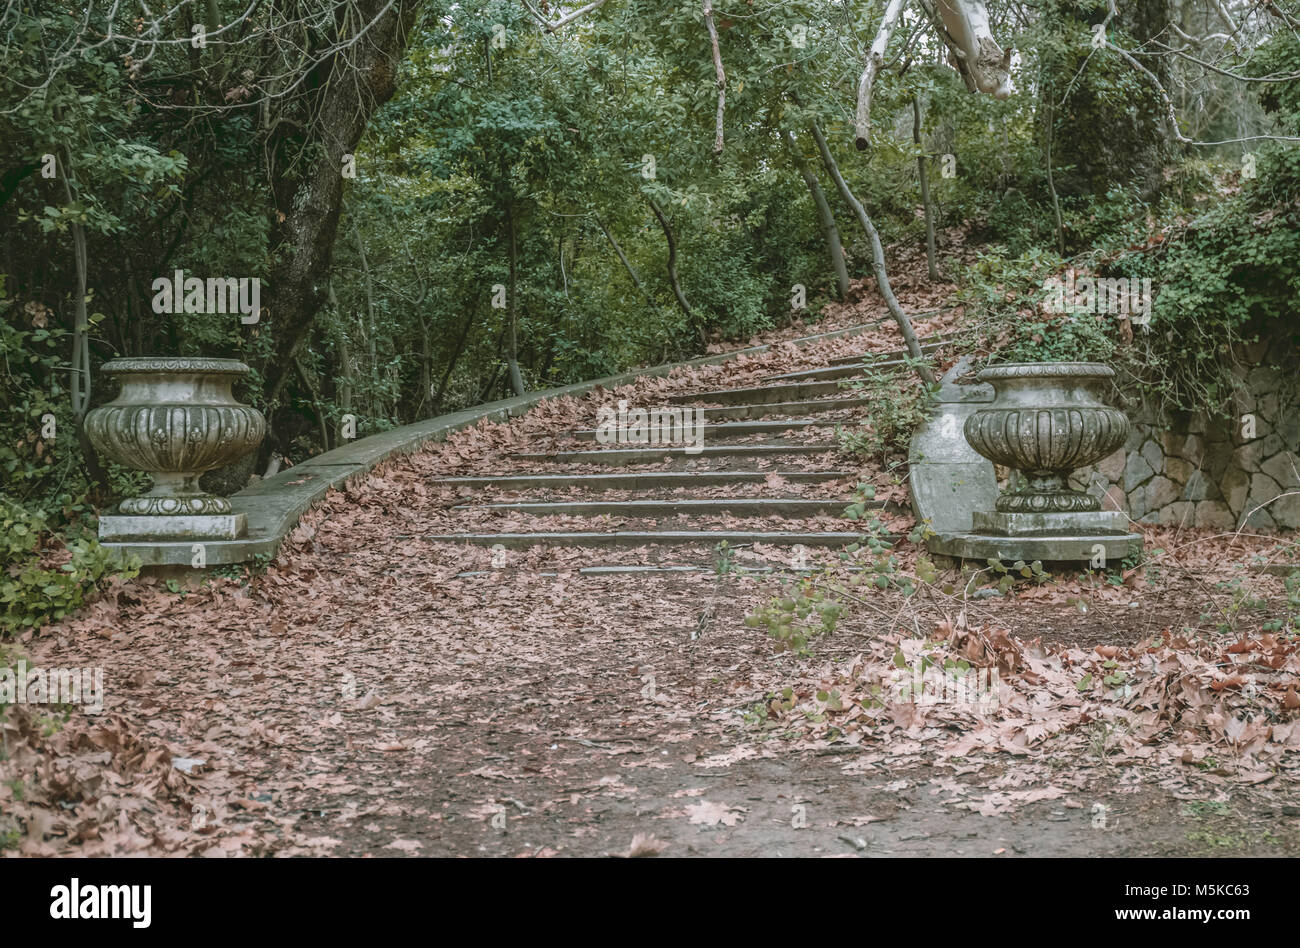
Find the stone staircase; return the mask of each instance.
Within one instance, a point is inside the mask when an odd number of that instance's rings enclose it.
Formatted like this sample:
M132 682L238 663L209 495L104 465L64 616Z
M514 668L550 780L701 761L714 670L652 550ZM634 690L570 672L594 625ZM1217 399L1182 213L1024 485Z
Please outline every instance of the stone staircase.
M423 536L424 540L515 550L546 546L609 550L633 547L676 549L674 565L592 566L583 570L696 569L718 545L839 548L861 539L862 534L843 514L858 478L856 462L838 451L835 426L856 424L866 401L846 385L865 372L904 368L902 351L859 354L826 367L765 377L764 384L675 394L656 405L636 405L632 408L678 407L704 410L703 445L699 453L685 454L682 444L601 444L593 427L564 432L544 450L528 450L511 455L504 470L489 476L436 478L436 485L455 488L463 499L450 511L501 527ZM925 351L936 352L947 340L926 340ZM680 560L693 551L694 565Z

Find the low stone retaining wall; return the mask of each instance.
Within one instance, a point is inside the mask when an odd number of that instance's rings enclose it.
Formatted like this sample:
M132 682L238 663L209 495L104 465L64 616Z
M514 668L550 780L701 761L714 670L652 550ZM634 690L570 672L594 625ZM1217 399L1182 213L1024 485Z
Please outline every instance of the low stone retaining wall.
M1234 529L1241 526L1300 529L1300 381L1295 368L1295 352L1281 341L1255 346L1256 367L1236 371L1244 386L1234 403L1231 420L1186 413L1164 415L1148 410L1130 411L1132 430L1125 447L1093 467L1076 472L1073 482L1104 498L1103 507L1123 510L1137 521Z

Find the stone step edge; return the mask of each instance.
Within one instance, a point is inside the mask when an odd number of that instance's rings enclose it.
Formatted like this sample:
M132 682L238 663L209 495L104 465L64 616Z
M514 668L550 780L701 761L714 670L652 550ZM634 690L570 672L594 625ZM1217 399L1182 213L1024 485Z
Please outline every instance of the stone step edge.
M791 401L791 402L756 403L736 405L722 405L703 408L706 418L726 418L733 415L738 415L737 420L762 420L768 415L827 412L857 407L869 404L871 400L864 396Z
M696 543L716 545L725 540L734 548L739 544L763 543L777 545L831 546L852 544L863 540L867 534L848 532L806 533L779 531L762 532L748 531L614 531L608 532L586 531L539 531L531 533L483 533L396 535L393 539L422 539L430 542L462 544L490 547L520 548L543 545L564 546L651 546ZM898 541L902 536L879 534L881 540Z
M662 458L683 452L683 445L677 444L643 448L619 447L605 447L586 450L551 452L523 452L510 455L512 459L558 463L586 463L578 458L592 458L591 463L608 464L617 464L619 458L629 457L629 464L640 458ZM840 451L839 444L819 443L810 445L775 445L763 444L741 445L705 445L701 451L689 457L719 457L772 454L819 454Z
M581 500L577 501L530 501L462 504L449 508L454 511L492 511L525 513L543 515L654 517L660 519L690 512L701 513L754 510L762 511L772 516L785 516L785 512L808 511L810 516L820 512L840 512L852 505L852 501L844 499L777 498L766 499L744 498L685 498L678 500L670 499L639 499L620 501ZM872 500L864 509L903 511L900 505ZM646 511L664 511L652 515Z
M814 394L818 391L828 394L834 394L848 390L847 385L841 384L841 380L820 380L822 381L791 382L769 385L747 386L734 388L714 389L698 392L679 393L668 396L666 400L669 404L688 406L695 401L711 401L725 404L726 400L731 398L758 397L768 393L791 393L795 395L796 400L806 400L800 398L798 392L806 390L816 390L807 393ZM751 404L768 404L763 401Z
M607 576L686 573L717 573L717 567L709 565L648 566L644 565L608 565L604 566L582 567L567 572L588 576ZM822 568L798 568L786 566L742 566L732 566L724 575L733 576L784 574L813 575L821 572ZM503 567L498 569L460 572L452 579L467 579L500 574L506 572L525 572L529 575L547 578L560 576L558 571L538 571L514 567ZM836 568L848 572L863 572L865 567L839 564Z
M509 484L541 487L557 484L568 487L603 487L607 489L617 489L612 483L643 480L664 482L660 484L647 483L642 487L633 486L627 489L648 489L680 483L705 485L710 481L729 483L762 483L771 475L793 483L816 483L848 479L854 476L850 471L829 470L825 471L672 471L584 474L514 474L433 478L429 483L446 486L477 487L504 487Z
M978 327L968 327L917 339L922 348L924 356L924 346L931 345L938 346L951 343L978 330ZM831 365L840 365L866 360L877 353L868 351L857 355L837 357L829 361ZM878 355L889 355L900 352L905 353L905 348L901 349L888 350Z
M758 434L810 427L833 427L835 423L815 418L791 418L787 419L744 419L735 421L705 424L703 430L704 436L725 437L731 435L743 435ZM598 429L577 429L565 433L570 436L581 441L595 441ZM633 442L640 445L645 442Z

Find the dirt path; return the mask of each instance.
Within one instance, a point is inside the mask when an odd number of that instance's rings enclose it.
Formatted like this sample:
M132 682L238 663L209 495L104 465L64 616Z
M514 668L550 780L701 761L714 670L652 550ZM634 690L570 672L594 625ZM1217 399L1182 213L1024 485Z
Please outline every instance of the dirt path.
M603 539L621 530L787 531L804 535L862 528L832 512L779 516L669 509L650 516L618 503L745 500L847 503L854 484L872 483L882 530L900 536L913 527L899 473L836 453L833 425L708 440L709 445L827 446L784 456L674 455L611 467L555 455L599 446L578 436L601 405L624 396L654 405L669 397L746 385L897 343L887 330L851 343L840 340L544 406L507 426L487 425L388 466L331 498L295 531L290 547L264 575L216 578L186 590L154 579L122 585L79 615L22 644L38 665L104 669L105 714L56 716L21 707L8 723L0 796L24 853L119 853L455 855L1017 855L1276 854L1294 851L1300 826L1288 683L1296 679L1294 644L1259 635L1262 621L1288 618L1278 578L1249 576L1234 587L1208 567L1169 566L1119 580L1068 577L969 595L961 576L935 576L918 598L892 586L868 597L844 591L837 628L810 642L809 654L776 650L766 627L745 622L797 579L791 567L838 563L837 554L760 541L721 551L710 542L610 546ZM892 653L941 650L1006 674L1008 704L992 718L943 709L921 712L870 697ZM592 500L597 492L558 484L471 488L442 478L536 472L755 473L743 486L696 483L598 492L614 514L536 514L503 504ZM1239 564L1268 541L1218 541L1205 563ZM599 534L577 546L493 537L540 532ZM1259 694L1219 670L1227 663L1259 673ZM899 570L918 569L917 549L904 541L896 549ZM856 574L834 567L823 578L845 591ZM777 472L832 470L840 474L799 482ZM849 563L870 570L876 559L861 551ZM517 454L551 454L543 465ZM1104 692L1101 675L1123 684Z

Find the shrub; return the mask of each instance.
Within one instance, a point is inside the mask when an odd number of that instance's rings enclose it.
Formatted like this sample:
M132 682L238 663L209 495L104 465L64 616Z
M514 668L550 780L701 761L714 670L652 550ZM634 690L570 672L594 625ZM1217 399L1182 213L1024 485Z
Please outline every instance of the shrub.
M139 561L123 565L91 536L84 535L76 539L55 538L49 534L44 518L0 496L0 636L11 635L60 619L79 606L110 576L132 577L139 573ZM63 552L50 548L62 545Z

